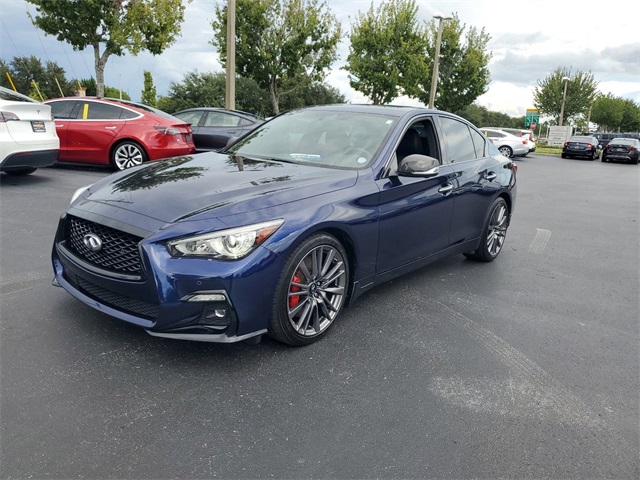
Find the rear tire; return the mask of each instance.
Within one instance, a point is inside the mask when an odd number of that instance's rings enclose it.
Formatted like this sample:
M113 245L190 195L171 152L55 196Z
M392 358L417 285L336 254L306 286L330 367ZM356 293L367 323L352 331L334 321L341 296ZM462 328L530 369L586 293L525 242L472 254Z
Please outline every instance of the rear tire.
M464 253L465 257L476 261L489 262L495 260L502 250L506 235L508 226L508 209L506 201L502 197L498 197L493 203L489 211L490 212L483 230L479 247L473 252Z
M562 153L561 156L561 158L567 158L567 155L564 153Z
M280 342L295 346L301 346L313 343L323 337L339 315L346 301L349 284L349 264L347 254L341 243L334 237L324 232L310 236L296 248L287 261L277 285L274 297L271 318L268 330L269 335Z
M36 171L37 169L38 168L34 168L30 167L32 168L21 168L17 169L5 170L5 171L8 175L17 176L25 176L30 174Z
M142 146L136 142L127 140L116 145L111 152L110 162L113 167L118 170L123 170L140 165L148 160L148 156Z
M513 155L513 150L508 146L503 146L499 148L499 150L504 157L511 158Z

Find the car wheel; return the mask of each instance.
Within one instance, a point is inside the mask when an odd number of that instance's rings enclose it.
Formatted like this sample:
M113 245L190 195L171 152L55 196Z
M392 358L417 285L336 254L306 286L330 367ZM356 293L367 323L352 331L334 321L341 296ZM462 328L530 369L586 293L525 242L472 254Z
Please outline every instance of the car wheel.
M589 160L593 161L595 157L595 155L593 152L589 154L588 157Z
M125 141L116 145L111 154L111 163L113 167L119 170L125 170L125 169L140 165L148 159L146 152L138 143L131 141Z
M601 157L601 162L607 162L606 158L604 154L602 154Z
M567 158L567 155L564 153L562 153L561 156L561 158Z
M508 146L503 146L499 148L499 150L504 157L510 158L513 156L513 152L511 148Z
M5 170L5 171L8 175L19 176L23 176L28 175L36 171L37 169L38 168L34 168L30 167L31 168L21 168L17 169Z
M276 288L268 334L277 340L290 345L299 346L310 344L320 339L334 322L342 310L347 296L349 280L349 270L348 259L345 249L335 237L322 233L311 236L301 243L288 259Z
M480 244L476 251L463 254L468 258L475 260L486 262L491 262L498 256L502 249L506 235L508 226L508 208L505 200L501 196L492 203L489 216L483 231Z

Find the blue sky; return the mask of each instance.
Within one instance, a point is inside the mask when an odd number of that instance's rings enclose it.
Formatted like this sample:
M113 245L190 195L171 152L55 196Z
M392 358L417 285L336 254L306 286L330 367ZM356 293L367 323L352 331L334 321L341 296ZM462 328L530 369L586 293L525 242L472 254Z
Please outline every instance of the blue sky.
M599 91L633 99L640 104L640 36L638 32L639 2L623 1L608 1L606 9L596 8L581 2L539 0L535 2L493 1L427 1L417 0L421 19L428 20L437 12L446 14L457 13L463 23L486 31L492 38L487 48L494 54L489 66L492 80L488 92L476 101L487 108L515 116L524 115L525 110L532 107L532 93L537 81L559 67L592 72L599 83ZM187 7L181 36L174 45L157 57L144 53L137 56L110 57L105 72L106 83L127 92L133 100L139 100L143 85L143 70L151 71L159 95L166 94L171 82L180 82L185 73L195 70L202 72L223 70L217 53L209 42L214 35L210 23L214 16L214 0L193 0ZM84 78L95 76L93 64L93 48L80 52L35 28L27 17L27 11L35 12L35 7L24 0L0 0L0 57L8 62L15 56L37 56L44 62L53 60L65 69L68 78ZM339 48L340 57L328 74L327 81L355 103L367 102L367 98L349 88L347 72L341 70L348 53L348 39L346 34ZM371 0L326 0L329 6L342 24L344 32L349 33L351 20L361 11L368 10ZM396 103L414 104L412 99L399 99Z

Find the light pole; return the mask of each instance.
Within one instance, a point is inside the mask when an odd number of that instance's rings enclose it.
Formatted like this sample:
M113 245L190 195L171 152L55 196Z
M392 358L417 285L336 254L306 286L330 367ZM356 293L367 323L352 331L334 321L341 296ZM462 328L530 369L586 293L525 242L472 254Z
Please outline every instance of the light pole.
M437 13L432 17L439 20L435 54L434 61L430 93L429 104L429 108L434 108L435 96L437 86L438 74L439 60L441 39L443 26L443 21L452 19L452 17L445 17L444 15Z
M227 17L227 48L226 71L225 108L230 109L235 109L235 70L236 63L235 54L236 50L235 17L236 4L235 0L228 0Z
M562 126L563 124L564 109L565 105L566 95L568 82L570 78L565 76L565 77L561 78L564 83L563 97L562 99L561 110L559 120L559 126Z

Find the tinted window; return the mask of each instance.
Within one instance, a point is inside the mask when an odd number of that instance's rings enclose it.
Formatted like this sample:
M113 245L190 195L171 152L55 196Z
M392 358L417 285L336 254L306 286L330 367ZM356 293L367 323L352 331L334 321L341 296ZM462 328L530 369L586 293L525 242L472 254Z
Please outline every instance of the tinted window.
M199 110L200 111L191 111L174 114L175 117L181 120L186 123L189 123L194 126L198 125L203 114L203 111Z
M227 114L222 112L207 112L207 116L204 123L204 126L211 127L237 127L239 123L240 118L234 115Z
M73 109L77 102L76 100L62 100L64 101L59 101L48 103L51 107L54 118L59 119L66 119L75 118L75 113L73 116L72 113Z
M122 108L121 110L121 114L120 118L123 119L129 119L136 118L140 116L140 114L131 110L126 109Z
M8 90L4 88L0 88L0 99L9 101L26 102L35 103L39 103L39 102L19 93Z
M82 117L83 119L94 120L103 120L120 119L123 110L119 107L107 104L96 102L87 102L83 104Z
M440 121L445 139L448 146L448 154L450 162L458 162L476 158L475 148L471 136L468 126L460 121L446 117L440 117Z
M483 135L475 130L474 129L470 129L471 134L473 143L475 148L476 156L478 158L484 157L486 154L486 141Z
M253 125L254 122L243 118L241 118L239 122L239 126L243 127L246 126Z

